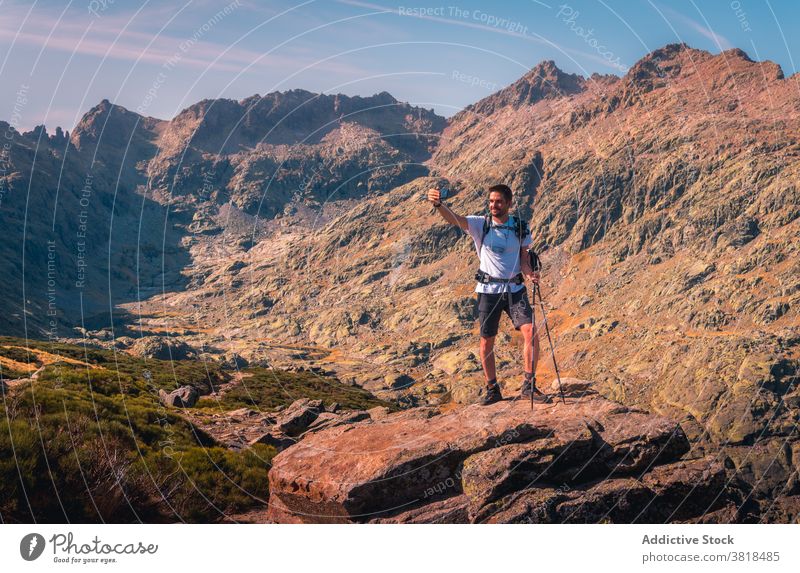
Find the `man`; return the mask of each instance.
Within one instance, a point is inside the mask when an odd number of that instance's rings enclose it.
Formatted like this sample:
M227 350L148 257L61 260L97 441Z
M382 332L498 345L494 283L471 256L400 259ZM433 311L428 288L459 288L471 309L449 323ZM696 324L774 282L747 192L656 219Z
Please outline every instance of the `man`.
M488 231L484 237L484 216L462 216L455 213L442 203L439 189L428 189L428 199L447 222L458 226L472 237L480 260L479 281L474 289L478 296L478 303L480 326L480 355L486 382L481 403L487 405L502 400L502 395L496 379L494 351L494 343L503 310L509 315L516 330L521 331L524 337L523 368L525 373L520 396L540 402L549 402L550 398L539 390L532 381L539 354L539 336L533 330L533 313L520 272L533 283L538 283L539 277L531 268L526 249L531 243L530 233L525 234L521 240L517 237L519 221L508 215L513 201L512 191L508 186L500 184L489 188L489 209L491 216Z

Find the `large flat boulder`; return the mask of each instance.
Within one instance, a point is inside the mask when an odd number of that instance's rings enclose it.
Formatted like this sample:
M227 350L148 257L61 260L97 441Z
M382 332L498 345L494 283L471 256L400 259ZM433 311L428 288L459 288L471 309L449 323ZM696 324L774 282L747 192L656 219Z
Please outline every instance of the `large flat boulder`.
M276 456L269 474L271 498L280 500L271 516L274 521L342 522L363 521L384 517L466 493L469 501L482 499L478 506L515 489L528 487L532 474L543 474L543 480L560 479L571 471L574 484L601 475L613 476L640 473L647 465L675 461L688 450L688 442L678 424L668 419L625 407L596 395L544 404L507 400L488 406L473 405L442 411L434 407L417 408L316 432ZM518 462L523 462L523 471L518 471ZM583 469L588 461L593 471Z

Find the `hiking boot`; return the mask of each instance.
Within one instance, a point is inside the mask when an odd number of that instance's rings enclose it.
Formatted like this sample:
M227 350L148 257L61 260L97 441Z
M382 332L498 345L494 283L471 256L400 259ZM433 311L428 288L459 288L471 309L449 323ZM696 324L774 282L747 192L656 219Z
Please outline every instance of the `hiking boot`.
M520 397L528 400L532 399L532 401L540 403L550 403L551 399L549 395L542 393L533 382L532 376L529 378L526 373L520 393Z
M503 399L500 388L496 380L493 380L488 383L484 389L484 393L479 402L482 405L489 405L497 402Z

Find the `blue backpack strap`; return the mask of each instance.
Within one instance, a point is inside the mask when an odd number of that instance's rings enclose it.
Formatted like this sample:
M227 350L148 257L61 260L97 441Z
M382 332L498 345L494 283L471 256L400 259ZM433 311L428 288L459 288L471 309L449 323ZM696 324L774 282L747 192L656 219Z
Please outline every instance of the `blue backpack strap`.
M517 222L516 229L517 238L519 239L521 245L524 239L524 238L530 235L530 230L527 223L523 218L519 218Z
M512 215L514 222L513 226L515 234L521 245L525 237L527 237L530 233L528 225L526 221L520 217ZM480 246L482 246L486 236L491 228L491 219L490 215L485 215L484 217L482 234Z
M485 238L489 231L491 227L491 220L490 215L486 214L484 217L482 233L481 239L480 248L482 248Z

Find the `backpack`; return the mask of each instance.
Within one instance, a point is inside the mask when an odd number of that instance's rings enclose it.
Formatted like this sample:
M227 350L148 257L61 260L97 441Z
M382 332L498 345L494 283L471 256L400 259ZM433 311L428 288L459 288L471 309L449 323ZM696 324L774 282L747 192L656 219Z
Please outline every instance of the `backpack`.
M514 227L515 234L521 244L526 236L531 235L526 221L519 217L513 216L516 223ZM484 217L482 234L481 238L480 247L482 249L484 240L489 231L493 226L496 228L510 228L505 225L493 225L492 222L491 215L487 214Z

